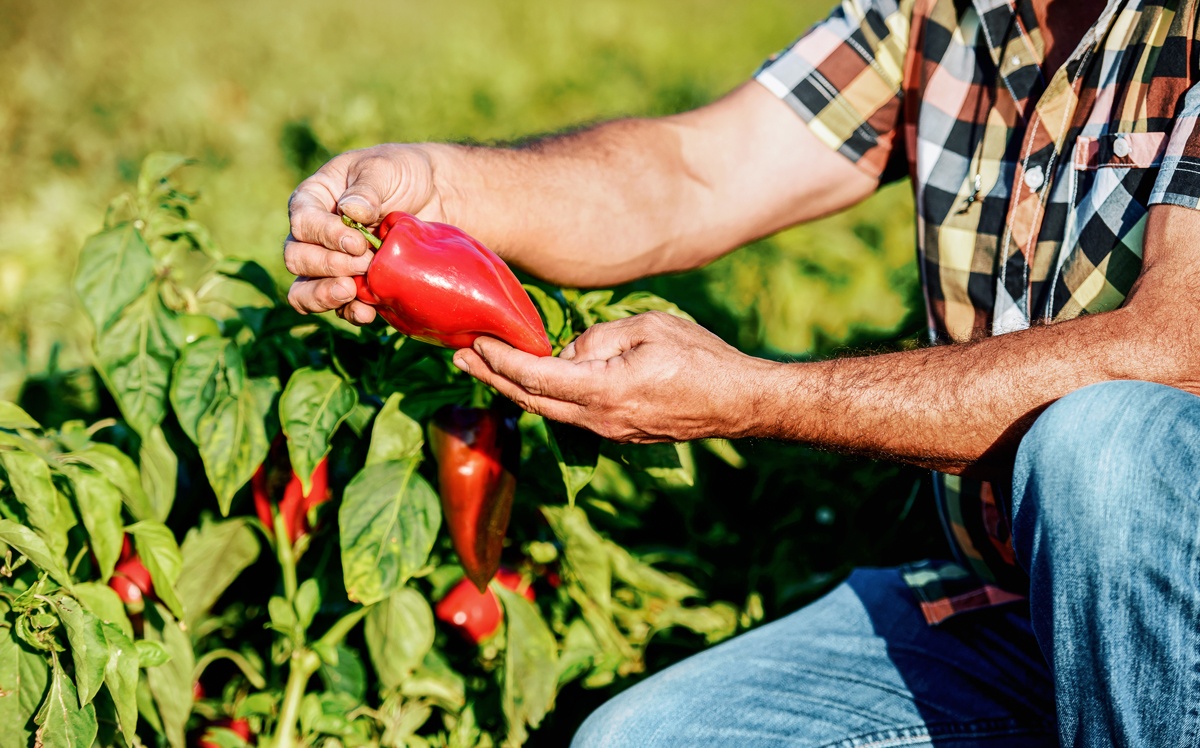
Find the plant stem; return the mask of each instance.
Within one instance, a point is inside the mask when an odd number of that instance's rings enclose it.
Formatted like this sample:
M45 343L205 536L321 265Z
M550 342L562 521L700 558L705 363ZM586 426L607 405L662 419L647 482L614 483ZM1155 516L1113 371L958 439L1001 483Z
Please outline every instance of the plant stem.
M364 225L352 219L347 216L343 215L342 220L344 224L352 228L359 230L371 245L377 250L382 246L382 241L377 237Z
M372 606L362 606L347 614L333 624L321 638L317 644L331 648L337 646L357 623L367 614Z
M319 666L319 658L309 649L298 649L292 653L289 664L289 673L283 701L275 735L271 743L276 748L292 748L296 743L296 724L300 706L307 688L308 681Z
M281 513L276 515L274 526L276 542L276 554L281 568L285 597L290 604L294 604L297 590L297 582L295 562L292 545Z

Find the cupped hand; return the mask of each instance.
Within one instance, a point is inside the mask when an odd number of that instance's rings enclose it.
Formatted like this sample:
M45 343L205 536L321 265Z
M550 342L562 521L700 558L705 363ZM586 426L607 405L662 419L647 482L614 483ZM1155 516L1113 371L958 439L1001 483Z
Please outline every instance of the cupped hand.
M663 313L652 312L591 327L556 358L532 356L492 338L479 337L472 348L458 351L453 358L458 367L491 386L529 412L588 429L615 441L643 443L752 435L756 429L756 419L762 416L761 401L772 391L779 365L742 354L697 324Z
M347 227L340 218L343 214L367 226L374 226L390 211L403 210L428 220L440 220L440 201L435 188L430 153L422 146L389 144L340 154L321 167L316 173L302 182L289 199L290 233L284 245L285 267L297 277L288 293L289 303L300 313L315 313L335 310L342 318L357 324L367 324L376 317L373 307L355 300L354 276L364 274L373 256L370 245L358 230Z

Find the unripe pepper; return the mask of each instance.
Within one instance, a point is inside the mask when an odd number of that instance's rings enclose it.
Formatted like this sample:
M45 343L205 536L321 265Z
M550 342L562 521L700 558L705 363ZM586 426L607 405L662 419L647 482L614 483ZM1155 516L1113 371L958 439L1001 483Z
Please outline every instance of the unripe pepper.
M312 510L329 499L328 474L328 458L324 459L315 467L310 479L310 491L305 495L300 477L292 470L285 443L282 439L276 439L272 446L267 459L257 470L251 480L251 487L256 513L267 529L274 528L274 510L282 516L290 542L294 544L300 537L313 531L308 518Z
M425 342L456 349L469 347L481 335L495 337L519 349L538 356L550 356L552 349L538 313L522 285L500 257L455 226L425 221L403 212L388 213L373 235L365 228L344 217L345 224L358 227L377 249L365 275L355 277L358 299L377 308L380 315L399 332Z
M430 426L431 448L438 465L438 484L443 514L455 549L468 579L482 592L499 567L502 547L510 517L516 481L511 468L519 457L520 446L515 417L505 415L494 409L447 406L436 413Z
M468 579L463 579L448 592L435 606L435 614L437 618L455 628L469 640L476 644L491 636L499 628L502 612L497 596L489 587L479 592ZM522 576L511 569L500 569L496 574L496 582L509 589L514 590L521 588ZM532 588L527 586L522 593L531 603L536 599Z

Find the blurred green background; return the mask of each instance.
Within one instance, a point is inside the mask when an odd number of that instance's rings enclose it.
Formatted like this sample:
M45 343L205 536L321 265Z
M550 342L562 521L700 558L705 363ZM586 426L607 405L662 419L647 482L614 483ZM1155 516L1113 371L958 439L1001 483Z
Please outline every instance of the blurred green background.
M830 0L687 1L595 0L586 3L519 0L427 3L366 0L351 5L303 0L172 2L137 0L30 2L0 0L0 175L0 398L15 399L33 387L61 383L88 366L90 329L74 297L70 279L83 238L100 227L107 200L133 182L143 155L156 150L179 151L199 159L188 179L203 194L194 212L226 254L258 259L286 286L280 251L287 229L286 202L293 187L333 153L386 141L452 140L501 141L619 116L661 115L705 104L749 77L765 57L782 48L830 9ZM701 558L713 599L761 598L768 618L792 609L827 587L854 564L892 562L939 552L941 544L921 472L775 444L738 444L750 465L712 472L703 506L664 506L660 524L640 529L641 540L684 546ZM888 188L855 210L763 240L700 271L636 284L666 296L742 349L769 357L802 359L864 348L886 350L914 343L923 322L914 258L911 195L903 183ZM563 693L550 735L565 735L589 704L604 696ZM657 649L658 666L687 653L696 643L665 641Z

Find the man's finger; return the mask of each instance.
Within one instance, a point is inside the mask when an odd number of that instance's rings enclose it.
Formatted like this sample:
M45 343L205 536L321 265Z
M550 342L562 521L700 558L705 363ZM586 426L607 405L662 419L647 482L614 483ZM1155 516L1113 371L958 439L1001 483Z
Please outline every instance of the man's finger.
M476 339L472 348L486 363L492 371L514 382L532 394L578 402L585 392L579 370L572 362L560 358L536 356L514 348L494 338L482 337Z
M494 371L478 353L471 349L462 349L454 355L454 364L472 376L491 387L526 411L558 421L579 425L578 420L581 410L578 405L551 397L537 395Z
M643 339L637 330L640 325L637 316L596 325L588 329L571 344L572 354L569 360L577 361L606 360L618 357L637 345Z
M401 186L396 183L399 171L391 160L381 156L357 158L348 168L345 189L337 199L338 207L342 213L365 225L375 225L382 217L382 207L385 201L383 196L398 194Z
M336 207L335 197L326 185L313 176L301 184L288 202L292 236L298 241L322 246L356 256L364 254L371 246L358 230L346 226L335 211Z
M317 279L302 277L294 281L288 293L288 302L298 311L305 313L319 313L338 308L350 302L354 297L356 290L354 282L351 278L342 277L336 278L321 278Z
M286 269L294 275L322 278L360 275L365 273L374 255L372 251L357 256L331 250L321 246L296 241L290 237L284 244L284 260Z
M338 316L347 321L359 326L368 324L374 320L377 314L375 308L361 301L355 300L345 305L337 310Z

